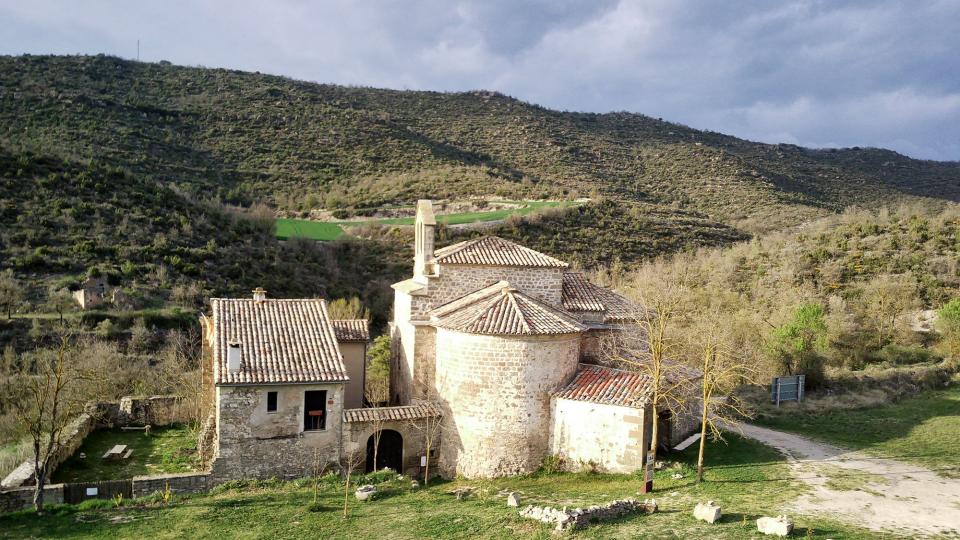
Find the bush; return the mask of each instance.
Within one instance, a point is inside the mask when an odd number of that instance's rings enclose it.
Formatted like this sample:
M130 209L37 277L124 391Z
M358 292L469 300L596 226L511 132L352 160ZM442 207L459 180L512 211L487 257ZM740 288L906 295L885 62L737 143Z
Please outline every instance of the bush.
M903 346L894 344L890 344L875 352L869 355L868 360L869 363L878 363L890 366L900 366L943 361L943 356L938 355L927 349L920 347Z

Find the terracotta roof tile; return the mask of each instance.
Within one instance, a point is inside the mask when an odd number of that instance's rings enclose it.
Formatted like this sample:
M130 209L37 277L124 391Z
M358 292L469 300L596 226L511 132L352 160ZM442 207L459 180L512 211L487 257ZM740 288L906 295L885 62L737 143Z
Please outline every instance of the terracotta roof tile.
M264 300L215 298L211 300L214 335L213 352L215 384L256 384L289 383L341 382L349 380L327 311L325 301L316 299L270 299ZM241 349L240 371L230 372L227 368L227 350L230 342L238 342Z
M502 281L494 285L481 289L440 307L431 312L431 320L435 326L474 334L497 335L540 335L578 333L587 329L570 315L562 311L510 287L509 283Z
M347 409L343 410L343 422L367 422L379 420L385 421L396 420L406 420L441 416L441 412L437 406L430 402L419 402L412 405L391 407Z
M648 374L596 365L580 364L573 380L565 387L552 394L558 398L610 405L614 405L638 408L646 405L651 392L651 380Z
M436 262L442 264L461 265L540 267L567 268L568 264L557 259L531 249L495 236L486 236L476 239L469 240L438 249L434 253Z
M357 341L369 342L369 325L367 319L349 319L345 320L331 320L335 336L338 342Z
M564 272L562 286L562 304L564 309L575 312L604 312L604 321L619 321L632 319L637 316L637 306L622 296L608 289L589 282L583 274L578 272Z

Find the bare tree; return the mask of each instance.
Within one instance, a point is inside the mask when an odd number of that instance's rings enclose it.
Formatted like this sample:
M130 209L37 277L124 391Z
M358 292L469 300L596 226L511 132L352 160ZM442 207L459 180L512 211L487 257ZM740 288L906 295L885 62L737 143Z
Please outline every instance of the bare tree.
M430 463L434 445L438 440L442 431L442 416L429 416L429 417L417 419L410 419L409 424L412 428L421 433L424 439L425 451L425 456L424 485L429 485L429 475Z
M373 458L372 462L373 466L373 471L377 470L379 444L382 436L383 427L385 422L384 418L375 414L371 424L374 430L371 436L373 437Z
M684 377L682 367L670 358L678 346L675 326L686 316L688 290L685 276L672 277L662 274L651 275L638 275L632 286L632 295L638 302L633 315L623 326L621 330L610 334L601 344L600 356L604 362L623 366L646 373L650 377L652 420L652 430L649 450L651 457L655 461L658 449L660 414L665 411L675 413L683 409L687 396L683 391Z
M864 313L865 317L877 334L877 348L883 347L895 334L898 320L908 310L919 306L916 281L911 274L894 275L881 273L865 284L863 292Z
M696 365L700 372L700 437L697 470L697 484L703 481L706 440L708 429L715 440L723 440L721 428L735 426L741 418L748 416L747 407L735 396L729 392L737 386L753 380L757 374L757 370L748 364L744 351L748 349L738 345L729 325L720 310L715 307L701 313L700 320L688 329L690 339L688 345L692 357L698 359ZM718 393L724 391L728 394L718 399Z
M363 449L358 449L350 452L345 452L341 455L340 462L341 473L344 481L344 493L343 516L344 518L348 517L348 509L351 480L352 475L360 464L364 462L364 454Z
M212 408L212 396L204 381L202 366L202 356L199 333L196 328L192 327L186 330L170 332L167 336L166 345L160 353L160 361L157 367L157 381L164 392L170 392L182 397L194 422L200 422Z
M15 411L19 421L29 434L32 444L35 481L34 504L38 514L44 513L44 488L49 473L63 449L69 425L82 412L87 401L94 398L101 389L104 372L97 363L97 359L84 354L79 354L73 342L73 336L67 331L61 331L59 345L51 350L38 350L31 370L24 370L18 379L22 406Z

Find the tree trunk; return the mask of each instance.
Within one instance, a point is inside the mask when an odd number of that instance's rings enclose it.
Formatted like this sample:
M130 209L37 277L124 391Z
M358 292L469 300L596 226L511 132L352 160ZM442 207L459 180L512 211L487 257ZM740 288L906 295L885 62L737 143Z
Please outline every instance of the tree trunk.
M36 512L39 516L44 514L44 489L46 472L43 470L38 471L35 469L36 480L33 500Z
M424 478L424 486L427 486L429 481L429 466L431 454L430 447L430 442L428 439L427 443L426 456L426 460Z
M350 477L350 473L348 468L345 483L344 507L343 508L343 517L346 518L348 517L348 505L349 495Z
M655 405L652 409L652 425L650 447L650 456L655 465L658 447L659 427L659 414Z
M697 469L697 482L699 485L703 480L704 466L705 442L708 419L708 402L705 398L702 407L701 429Z

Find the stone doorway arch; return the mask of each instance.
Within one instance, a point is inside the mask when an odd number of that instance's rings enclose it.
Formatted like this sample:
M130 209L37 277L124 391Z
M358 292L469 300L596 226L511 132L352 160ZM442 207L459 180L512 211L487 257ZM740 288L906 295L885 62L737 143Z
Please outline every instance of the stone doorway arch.
M385 429L380 431L379 443L376 453L376 465L374 462L374 446L377 442L376 436L376 432L370 435L367 441L366 464L366 473L385 468L389 468L399 473L403 473L403 439L400 433L391 429Z

